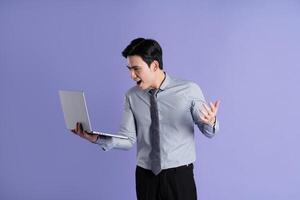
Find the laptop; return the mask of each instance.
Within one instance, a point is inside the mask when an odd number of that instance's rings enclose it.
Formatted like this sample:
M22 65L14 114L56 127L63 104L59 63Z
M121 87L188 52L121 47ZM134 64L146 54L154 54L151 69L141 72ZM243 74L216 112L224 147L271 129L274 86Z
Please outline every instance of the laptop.
M95 131L93 130L91 125L84 93L83 91L75 91L60 90L59 95L65 122L67 129L72 130L72 129L76 129L76 123L79 122L83 125L83 130L87 131L88 133L100 135L110 137L112 137L124 139L128 139L128 137L124 136L111 134L100 132Z

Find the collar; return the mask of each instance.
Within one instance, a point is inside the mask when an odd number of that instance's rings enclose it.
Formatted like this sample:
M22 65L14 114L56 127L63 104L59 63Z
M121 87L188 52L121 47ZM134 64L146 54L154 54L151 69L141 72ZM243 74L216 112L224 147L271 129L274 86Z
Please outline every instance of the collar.
M169 84L170 82L170 78L166 72L165 73L164 71L165 77L161 84L159 88L159 91L164 91ZM150 93L150 90L154 88L149 88L145 90L147 93Z

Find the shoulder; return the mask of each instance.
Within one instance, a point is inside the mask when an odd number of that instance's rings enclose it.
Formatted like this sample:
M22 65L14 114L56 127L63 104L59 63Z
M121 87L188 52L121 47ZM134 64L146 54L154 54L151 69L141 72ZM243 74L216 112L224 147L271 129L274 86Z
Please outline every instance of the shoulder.
M197 83L190 81L189 82L189 87L192 92L202 92L200 87Z
M177 78L172 78L172 83L173 87L176 87L178 91L179 90L184 94L186 98L191 99L204 99L203 93L199 85L195 82L190 80L186 80Z
M190 80L181 79L174 77L172 77L172 85L175 86L180 86L186 89L187 90L192 92L201 91L201 89L199 85L195 82Z

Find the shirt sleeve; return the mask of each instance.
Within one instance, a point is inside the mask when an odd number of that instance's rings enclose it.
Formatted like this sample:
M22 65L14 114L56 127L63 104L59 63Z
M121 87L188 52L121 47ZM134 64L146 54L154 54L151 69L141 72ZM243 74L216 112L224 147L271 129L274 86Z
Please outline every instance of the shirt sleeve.
M206 136L210 138L212 138L218 132L219 128L219 121L216 117L216 122L214 126L212 126L203 122L200 117L201 116L203 116L203 114L199 111L204 108L203 106L204 102L206 104L205 98L204 97L202 91L198 85L194 83L192 83L192 84L189 96L191 101L191 111L194 122L198 127L201 132Z
M113 148L127 150L131 148L136 141L136 132L135 121L133 113L131 109L129 98L126 94L125 98L124 109L123 108L122 120L118 134L124 136L128 137L128 139L115 138L109 137L99 137L95 143L99 145L104 151L107 151L113 149Z

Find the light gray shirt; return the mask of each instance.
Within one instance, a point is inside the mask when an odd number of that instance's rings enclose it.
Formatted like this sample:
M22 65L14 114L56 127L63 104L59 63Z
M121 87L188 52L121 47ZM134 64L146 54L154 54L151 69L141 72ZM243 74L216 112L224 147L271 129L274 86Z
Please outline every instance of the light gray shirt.
M194 162L196 158L195 142L194 137L194 124L196 124L202 133L209 138L213 137L219 128L219 123L217 119L214 127L210 125L203 123L200 118L201 112L199 111L202 107L205 100L200 87L195 83L188 81L172 78L167 74L157 94L157 101L159 116L160 131L161 169L166 169L188 164ZM151 123L150 106L150 89L142 90L137 86L133 86L126 94L122 120L120 129L118 133L128 137L129 139L102 137L96 141L105 151L115 148L118 149L128 149L132 147L135 142L137 142L137 165L146 169L150 169L151 163L149 159L149 155L151 151L149 132Z

